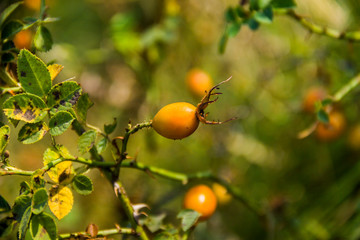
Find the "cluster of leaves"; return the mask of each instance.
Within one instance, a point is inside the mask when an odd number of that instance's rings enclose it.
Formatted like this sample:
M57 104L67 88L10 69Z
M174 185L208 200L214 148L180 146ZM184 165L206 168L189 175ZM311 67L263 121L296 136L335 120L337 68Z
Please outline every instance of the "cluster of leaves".
M197 212L193 210L189 209L183 209L177 214L177 218L180 219L181 223L180 227L176 227L171 224L166 224L162 221L166 218L166 214L150 215L146 218L140 219L139 223L144 226L154 235L153 239L160 240L170 239L174 240L178 240L183 239L182 236L185 236L191 232L195 227L198 220L201 215Z
M38 58L27 50L21 50L18 59L18 78L22 87L17 94L8 98L4 103L2 108L5 114L15 127L21 122L24 123L18 134L18 140L24 144L30 144L39 141L48 133L53 137L64 133L74 121L85 121L87 109L92 105L86 94L82 94L81 87L76 82L68 81L53 85L52 81L61 70L62 66L56 64L47 66ZM74 169L71 161L65 161L75 159L64 146L55 145L46 150L43 157L44 167L33 174L30 182L22 182L20 194L15 201L14 207L10 208L8 203L1 197L2 212L11 212L13 217L7 217L1 220L2 236L9 234L16 223L19 223L18 235L21 240L29 227L32 238L38 239L45 234L51 239L55 239L57 235L55 222L50 214L43 211L48 204L50 211L60 220L70 212L73 204L73 193L67 185L71 184L78 193L85 195L90 194L93 189L91 180L83 174L84 169ZM5 149L9 141L10 127L1 123L0 134L0 151L2 163L4 168L10 167ZM83 133L79 140L79 151L86 154L93 145L96 139L96 134L93 130ZM45 188L46 181L44 177L45 172L51 180L47 181L52 184L50 189ZM76 105L77 114L73 109Z
M18 53L18 49L16 49L12 39L15 35L21 31L26 29L35 28L36 30L33 42L36 50L41 51L47 51L51 49L53 42L51 34L45 24L53 22L58 20L55 18L48 17L46 13L47 8L44 0L41 1L40 13L37 18L33 17L26 17L20 21L19 19L13 20L8 20L8 18L23 2L18 2L11 5L2 12L0 18L0 34L1 58L1 62L4 63L10 62L15 60L15 58Z
M267 24L272 23L273 19L273 9L281 10L294 8L296 5L293 0L251 0L247 1L242 1L236 7L229 6L225 12L225 18L227 25L224 33L220 41L219 46L219 52L224 53L228 39L229 37L233 37L237 35L243 25L247 25L251 29L255 31L259 28L261 24Z

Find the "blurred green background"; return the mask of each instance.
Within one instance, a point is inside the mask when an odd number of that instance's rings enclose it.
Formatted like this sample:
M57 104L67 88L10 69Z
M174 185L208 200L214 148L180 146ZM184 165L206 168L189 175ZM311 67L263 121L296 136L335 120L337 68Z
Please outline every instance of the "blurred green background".
M236 5L239 1L197 0L180 1L176 0L48 0L49 15L61 19L48 26L53 36L54 46L49 52L38 54L46 62L57 62L65 67L56 80L61 81L72 78L79 82L95 103L88 113L88 122L101 128L104 123L110 123L115 116L119 121L114 137L123 135L128 122L136 123L151 119L161 107L172 102L183 101L197 104L200 99L191 95L185 83L186 73L194 67L204 69L217 84L232 75L232 80L220 87L222 94L217 102L209 107L209 119L224 120L233 117L239 118L223 125L201 125L195 133L186 139L175 141L163 138L150 129L140 131L129 140L128 153L142 163L189 174L209 170L240 188L246 196L267 211L267 224L261 221L239 201L233 200L220 205L212 218L198 225L194 233L194 239L360 239L360 164L359 160L360 146L349 139L360 142L353 134L360 118L359 89L357 88L345 97L335 108L344 114L347 126L341 136L331 141L321 141L313 134L304 139L297 139L298 133L311 125L317 118L302 109L304 96L311 87L321 86L332 95L360 71L360 45L313 34L289 17L275 15L273 23L261 26L259 30L253 31L244 26L236 37L230 38L224 55L218 53L219 41L225 29L224 13L227 7ZM94 183L94 192L89 196L76 195L72 212L58 223L60 233L83 231L89 223L95 223L102 229L113 228L115 223L124 224L124 213L110 186L96 169L88 173ZM133 203L146 203L151 207L150 214L166 214L165 222L180 225L176 215L181 209L183 195L190 186L156 177L132 169L122 169L121 178ZM356 0L301 0L297 0L296 12L319 24L341 30L359 30L360 2ZM13 129L9 149L13 165L28 171L42 167L42 154L49 145L50 137L31 145L16 143L18 129ZM18 194L18 185L25 177L0 177L0 194L12 203ZM75 155L78 136L69 130L56 139L63 144ZM13 17L37 14L35 10L22 6ZM2 0L1 7L12 2ZM105 157L110 161L111 155L106 152Z

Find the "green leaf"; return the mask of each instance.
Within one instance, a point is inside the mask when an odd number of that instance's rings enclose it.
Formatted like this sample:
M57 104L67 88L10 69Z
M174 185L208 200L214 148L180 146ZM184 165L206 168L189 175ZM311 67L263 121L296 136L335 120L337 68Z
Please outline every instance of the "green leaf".
M228 39L228 35L226 34L224 34L221 38L219 43L219 47L218 49L220 54L222 54L226 51L225 50L227 43Z
M78 144L78 151L82 154L83 154L89 151L93 146L95 142L97 133L93 130L90 130L84 133L79 137Z
M250 19L246 22L251 30L255 31L256 30L260 27L260 24L254 19L252 18Z
M73 81L64 81L66 82L59 83L52 87L47 97L47 103L48 107L52 108L50 113L55 113L59 111L66 111L72 108L77 102L82 92L82 90L79 84Z
M178 215L176 217L181 219L181 226L184 232L190 229L197 221L201 215L201 214L193 210L189 209L185 209L181 211L180 211Z
M36 123L28 123L23 126L20 130L18 134L18 140L24 144L31 144L39 141L45 136L49 129L45 123L46 122L38 122Z
M235 37L238 33L239 32L241 27L241 23L239 22L234 22L232 23L231 23L227 26L226 33L229 37Z
M7 39L9 39L17 33L21 31L23 28L23 24L19 21L9 21L4 27L1 33L1 38L2 40Z
M27 194L29 193L31 189L29 183L25 181L24 181L20 183L20 194Z
M43 174L44 172L40 169L36 170L35 171L31 177L30 183L31 187L31 189L37 189L45 187L45 183L46 183L44 179Z
M235 8L235 12L239 18L245 18L247 15L246 11L240 6L239 6Z
M40 16L45 16L46 6L46 1L44 0L40 0Z
M143 219L139 219L141 225L144 225L153 233L159 230L160 230L163 225L163 220L166 216L166 214L161 214L157 215L150 215L147 217Z
M284 9L292 8L296 7L296 2L295 4L294 0L272 0L271 6L272 4L273 8L286 8Z
M103 137L96 145L97 152L100 154L106 150L108 143L108 139L105 137Z
M71 124L74 120L74 117L68 112L64 111L60 111L55 114L55 115L51 117L50 122L49 120L50 133L52 136L56 136L60 135L66 131L71 125Z
M52 216L44 212L42 214L36 215L33 216L30 223L30 233L33 239L45 240L49 239L50 240L56 240L57 234L57 227L53 217Z
M18 236L20 240L24 239L26 234L27 228L28 230L29 223L31 216L31 207L29 206L24 212L23 216L22 217L19 225Z
M268 7L263 10L264 11L259 11L255 13L254 18L257 22L267 24L272 22L273 18L273 14L272 9L271 7Z
M258 0L258 5L260 9L264 9L266 7L273 1L271 0Z
M5 21L9 16L19 5L23 3L24 2L20 1L12 4L3 11L2 12L0 16L0 29Z
M34 39L34 44L36 49L40 51L48 51L51 49L53 42L52 37L49 31L46 27L42 26L39 26L35 34Z
M321 105L324 106L329 105L334 103L333 99L328 98L326 99L325 99L321 101Z
M0 237L3 238L7 237L11 233L13 232L16 222L16 221L9 217L7 217L5 218L0 220Z
M237 14L234 8L232 7L228 7L225 12L225 18L226 22L230 23L236 21L237 19Z
M65 159L71 159L75 157L71 155L69 151L65 146L61 145L56 145L56 148L59 154Z
M93 185L91 179L84 175L83 175L79 174L81 175L76 175L73 179L72 185L76 191L77 192L82 195L86 195L90 194L93 190Z
M10 134L10 127L6 125L5 125L0 128L0 154L1 156L4 151L6 147L9 142Z
M81 122L86 122L87 113L88 109L94 105L94 104L90 99L87 93L86 93L82 95L81 95L79 99L76 107L77 113Z
M329 117L325 110L321 109L317 112L317 119L321 122L327 124L329 123Z
M178 229L171 228L170 229L166 229L166 230L159 233L154 236L153 240L179 240L180 238L179 234L177 230Z
M107 135L111 134L115 129L117 125L117 120L118 119L114 118L113 123L109 124L104 124L104 130Z
M250 10L258 10L259 8L259 1L261 0L250 0L249 4L250 2Z
M40 214L44 209L48 201L48 196L47 192L45 188L39 188L41 189L37 189L33 196L32 203L32 213L36 214Z
M24 213L27 208L31 206L31 200L30 196L26 195L21 195L15 199L15 201L14 205L12 209L12 213L15 219L19 222L20 222Z
M3 213L9 212L11 209L11 208L7 201L0 195L0 214Z
M45 117L47 113L46 109L46 105L42 99L35 95L29 94L18 94L6 100L3 105L3 109L6 116L11 119L24 121L29 123L33 123L41 121Z
M18 57L18 77L21 84L25 91L39 96L41 97L46 96L49 91L51 87L51 79L50 74L44 62L27 50L22 48Z

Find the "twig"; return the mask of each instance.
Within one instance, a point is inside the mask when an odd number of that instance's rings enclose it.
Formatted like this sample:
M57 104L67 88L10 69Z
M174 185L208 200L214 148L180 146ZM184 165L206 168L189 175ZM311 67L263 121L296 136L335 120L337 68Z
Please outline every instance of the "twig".
M294 19L307 29L314 33L327 36L333 38L338 39L342 39L350 41L360 41L360 31L341 31L327 27L316 24L308 20L304 17L298 14L293 10L289 10L284 12L287 16L289 16ZM284 13L280 11L279 11L276 13Z
M123 234L132 235L136 234L136 232L134 229L128 228L123 228L119 229L115 228L116 229L111 229L101 230L98 232L97 237L102 237L115 235L119 234ZM89 235L85 232L78 232L74 233L66 233L58 235L59 239L68 239L72 237L76 237L87 236Z

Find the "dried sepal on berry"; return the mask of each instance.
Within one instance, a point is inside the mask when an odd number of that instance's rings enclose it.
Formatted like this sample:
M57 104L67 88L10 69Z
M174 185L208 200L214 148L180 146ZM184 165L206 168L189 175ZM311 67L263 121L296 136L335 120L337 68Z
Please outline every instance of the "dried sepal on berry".
M233 77L229 77L229 78L221 82L210 89L202 99L200 103L197 106L196 111L196 115L200 122L206 124L213 124L211 125L222 124L228 122L232 120L234 120L237 118L231 118L227 120L223 121L211 121L207 120L207 117L209 113L205 113L205 110L208 106L209 105L217 101L218 99L218 97L212 100L211 99L212 96L216 96L221 94L223 94L219 92L215 92L215 91L220 89L219 86L229 81Z

